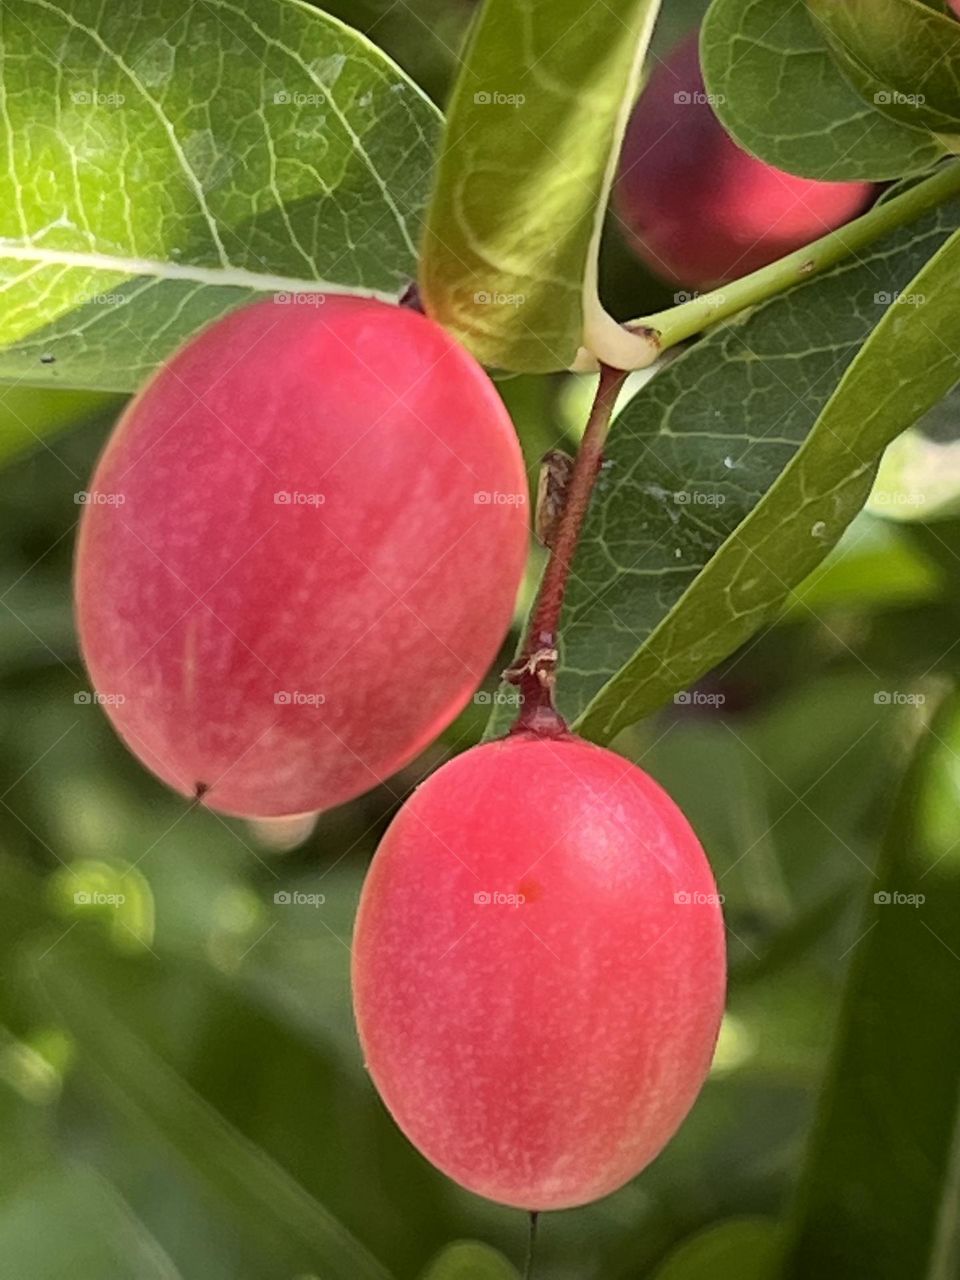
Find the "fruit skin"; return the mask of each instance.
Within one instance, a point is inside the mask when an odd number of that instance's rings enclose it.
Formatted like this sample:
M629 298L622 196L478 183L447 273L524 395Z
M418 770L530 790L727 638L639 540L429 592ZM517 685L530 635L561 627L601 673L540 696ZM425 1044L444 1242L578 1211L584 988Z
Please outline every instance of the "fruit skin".
M671 282L703 290L742 276L828 233L863 211L876 189L867 182L821 182L784 173L741 150L724 129L708 102L700 64L696 31L656 65L627 127L614 194L614 207L630 245L653 273Z
M330 808L374 786L423 749L463 707L492 662L508 630L527 551L526 478L515 432L495 388L478 364L433 322L410 310L339 295L310 306L302 302L267 301L233 312L190 342L155 376L123 415L99 463L90 489L100 497L83 511L76 563L76 603L81 645L92 678L120 735L147 765L184 795L209 786L203 802L228 813L262 817Z
M554 740L521 733L465 752L434 774L407 801L380 844L362 893L353 946L353 985L356 1018L368 1070L399 1126L427 1158L464 1187L496 1201L534 1211L576 1206L614 1191L645 1167L671 1137L692 1105L709 1068L723 1007L725 979L724 929L717 897L712 874L698 841L678 808L651 778L618 755L569 735ZM475 901L475 894L524 895L523 905Z

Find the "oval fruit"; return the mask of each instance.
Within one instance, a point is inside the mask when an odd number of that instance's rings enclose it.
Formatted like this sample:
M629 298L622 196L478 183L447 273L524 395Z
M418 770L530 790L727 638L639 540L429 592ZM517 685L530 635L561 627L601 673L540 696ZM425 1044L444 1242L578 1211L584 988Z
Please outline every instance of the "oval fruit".
M617 755L569 735L549 740L525 732L467 751L430 777L403 806L375 856L361 898L353 949L354 1010L369 1072L398 1125L426 1157L464 1187L496 1201L536 1211L581 1205L618 1188L647 1165L679 1127L707 1075L722 1013L725 981L724 929L713 877L698 841L678 808L649 776Z
M701 72L697 32L693 33L654 69L632 115L623 144L615 190L615 208L630 245L654 274L674 283L704 289L741 277L832 231L864 210L876 188L864 182L826 182L789 175L740 150L714 114Z
M124 413L96 469L80 530L76 568L76 607L82 650L99 697L131 750L171 786L228 813L261 817L326 809L367 790L409 761L452 721L480 682L508 632L527 549L526 480L519 445L505 408L483 369L436 324L413 311L355 297L302 295L236 310L191 341L162 368Z

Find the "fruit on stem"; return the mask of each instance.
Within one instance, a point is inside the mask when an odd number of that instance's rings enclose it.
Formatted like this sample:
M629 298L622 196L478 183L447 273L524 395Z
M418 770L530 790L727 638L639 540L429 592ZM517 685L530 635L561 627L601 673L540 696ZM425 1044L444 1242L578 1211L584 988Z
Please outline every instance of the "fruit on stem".
M98 464L81 524L76 567L76 606L82 648L91 676L116 727L136 755L173 787L227 813L261 817L327 809L376 785L426 746L463 707L493 661L509 627L527 550L528 520L523 462L512 424L487 374L438 325L412 310L347 296L283 296L233 312L188 343L152 380L126 411Z
M741 277L839 227L864 210L876 188L865 182L826 182L789 175L740 150L716 117L705 88L699 60L698 33L694 32L655 67L628 124L615 187L614 207L631 247L652 272L668 281L702 290Z
M553 737L523 732L467 751L434 774L403 806L376 854L361 897L353 948L353 989L358 1028L371 1077L400 1127L425 1156L458 1183L492 1200L534 1211L576 1206L614 1191L647 1165L675 1132L692 1104L709 1068L723 1006L725 977L723 921L710 868L692 830L676 806L651 778L618 755L570 735Z

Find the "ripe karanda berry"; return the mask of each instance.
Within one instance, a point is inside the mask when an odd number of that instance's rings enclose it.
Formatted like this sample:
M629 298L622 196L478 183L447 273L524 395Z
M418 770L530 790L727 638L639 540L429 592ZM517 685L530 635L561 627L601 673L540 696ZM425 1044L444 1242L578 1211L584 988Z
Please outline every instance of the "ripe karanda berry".
M434 739L463 707L492 662L509 628L527 549L526 477L516 434L497 392L480 366L435 323L412 310L352 296L301 297L262 302L233 312L194 338L157 373L123 415L97 467L81 524L76 565L76 606L82 652L114 725L135 754L175 789L234 815L271 816L330 808L378 784Z
M635 252L654 274L674 283L704 289L740 277L832 231L865 209L875 189L867 182L824 182L787 174L744 152L730 137L714 113L701 72L697 33L693 33L653 70L631 118L623 144L613 202L621 226Z
M361 897L353 948L353 985L356 1018L368 1070L398 1125L425 1156L458 1183L492 1200L533 1211L576 1206L614 1191L645 1167L675 1132L697 1096L710 1065L722 1011L725 983L724 929L713 877L702 849L679 809L648 775L619 756L568 734L550 738L523 731L468 751L441 768L412 795L390 827L374 859Z

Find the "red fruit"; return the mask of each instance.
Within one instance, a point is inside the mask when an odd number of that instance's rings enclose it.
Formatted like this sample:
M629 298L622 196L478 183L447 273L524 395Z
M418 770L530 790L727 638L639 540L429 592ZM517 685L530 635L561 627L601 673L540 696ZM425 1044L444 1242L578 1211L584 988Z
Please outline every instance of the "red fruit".
M362 894L354 941L353 981L356 1017L368 1068L395 1121L427 1158L460 1184L493 1200L534 1211L588 1203L620 1187L650 1162L682 1123L708 1072L723 1006L725 975L723 923L709 864L683 815L654 781L620 756L568 735L553 740L522 733L463 753L425 782L403 806L376 854Z
M871 184L860 182L823 182L787 174L742 151L725 131L709 104L700 67L697 32L692 34L655 68L630 120L623 146L615 192L615 208L633 249L653 272L669 281L702 289L737 278L767 264L833 230L863 210L874 192Z
M150 382L123 416L98 466L80 532L76 571L77 612L83 653L115 726L137 756L185 795L204 788L212 807L241 815L270 816L329 808L368 789L410 760L453 719L481 680L508 631L527 546L524 468L515 432L493 385L478 364L433 322L410 310L358 298L330 297L311 306L263 302L230 314L189 343Z

